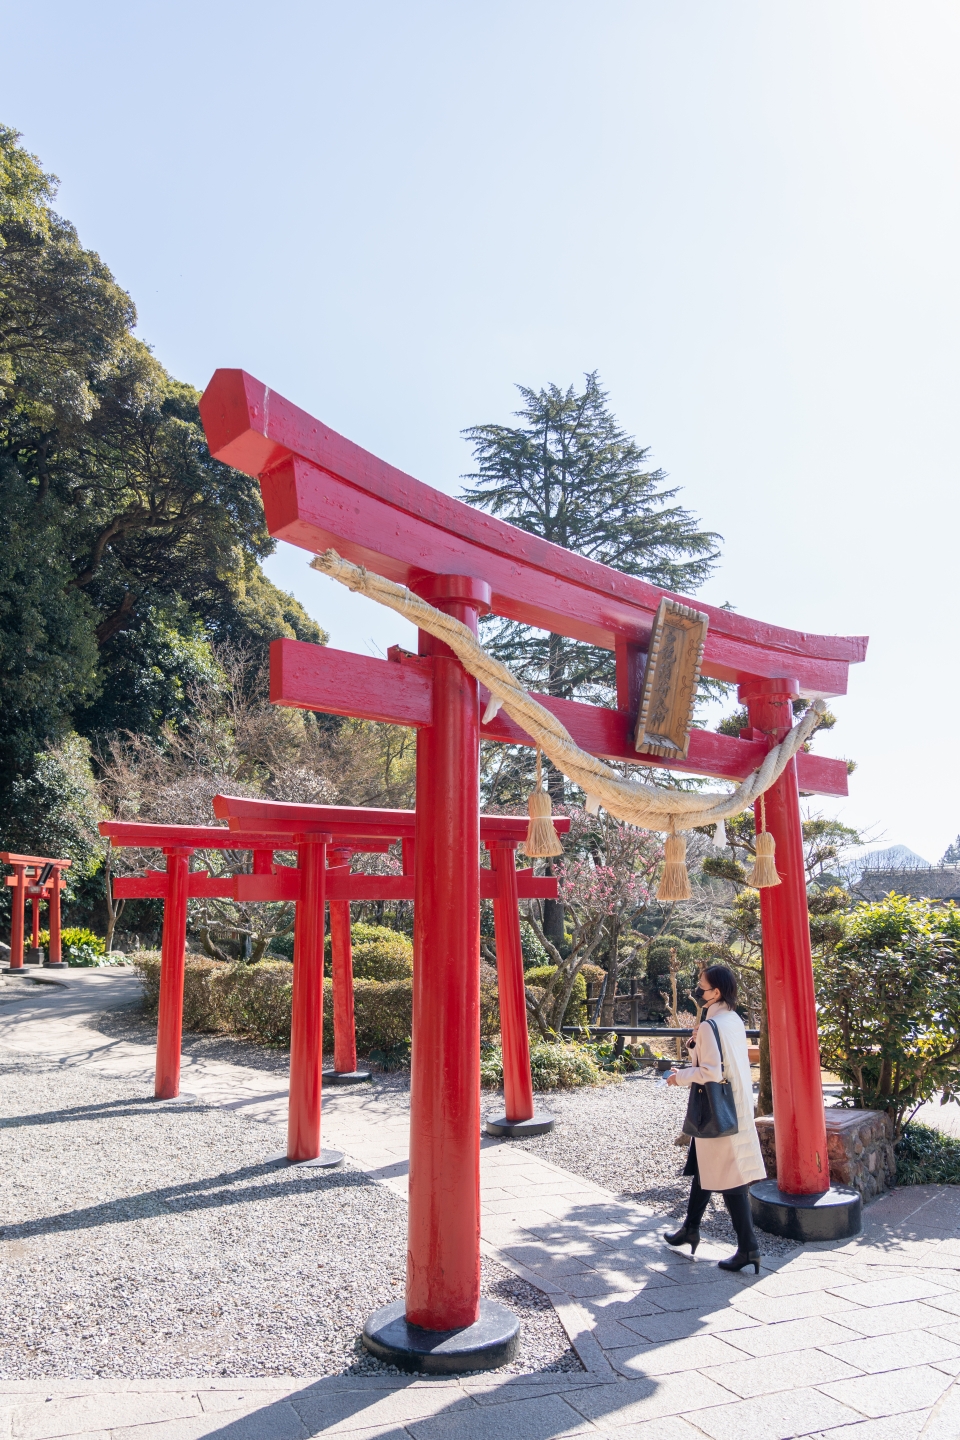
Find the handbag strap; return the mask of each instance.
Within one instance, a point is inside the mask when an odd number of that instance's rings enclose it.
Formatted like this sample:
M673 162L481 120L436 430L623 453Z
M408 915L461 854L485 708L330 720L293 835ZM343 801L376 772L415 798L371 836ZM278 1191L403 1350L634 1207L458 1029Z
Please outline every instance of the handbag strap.
M714 1033L721 1058L721 1083L724 1083L725 1073L725 1065L722 1044L717 1026L714 1020L708 1018L705 1023L711 1027Z

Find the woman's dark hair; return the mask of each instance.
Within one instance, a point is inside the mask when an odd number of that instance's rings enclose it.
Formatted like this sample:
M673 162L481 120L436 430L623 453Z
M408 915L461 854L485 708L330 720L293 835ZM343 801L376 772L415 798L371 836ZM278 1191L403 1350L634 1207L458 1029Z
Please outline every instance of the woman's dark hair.
M710 987L720 991L721 1000L732 1010L736 1008L738 987L736 977L730 969L723 965L715 965L704 968L702 972Z

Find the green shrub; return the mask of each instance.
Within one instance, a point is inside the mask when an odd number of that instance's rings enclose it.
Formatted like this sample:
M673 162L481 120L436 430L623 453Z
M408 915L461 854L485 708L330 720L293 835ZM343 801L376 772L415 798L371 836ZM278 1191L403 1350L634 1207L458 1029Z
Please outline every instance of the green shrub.
M572 1088L601 1083L604 1078L589 1048L573 1043L550 1043L538 1041L531 1044L530 1051L532 1083L535 1091ZM481 1083L484 1088L499 1088L503 1083L502 1052L498 1042L484 1047L481 1054Z
M939 906L891 893L878 903L861 903L848 913L835 916L843 937L835 947L819 951L815 958L821 1057L824 1068L842 1078L844 1096L858 1108L881 1109L890 1114L898 1133L904 1114L941 1091L949 1099L960 1092L960 946L960 912L953 905Z
M960 1140L923 1124L911 1122L904 1127L896 1149L897 1185L930 1184L960 1184Z
M105 941L91 930L81 927L65 927L61 931L62 958L68 965L78 967L97 967L105 953ZM49 929L39 932L39 945L46 950L49 946Z
M351 929L354 978L379 981L398 980L410 977L413 971L413 947L409 938L387 927L357 923ZM325 974L331 975L331 941L328 935L325 941Z

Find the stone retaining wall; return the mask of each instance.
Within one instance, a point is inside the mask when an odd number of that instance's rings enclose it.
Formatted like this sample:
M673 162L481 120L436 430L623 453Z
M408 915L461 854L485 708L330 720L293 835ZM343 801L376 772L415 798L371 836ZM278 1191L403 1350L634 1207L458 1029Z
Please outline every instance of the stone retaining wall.
M892 1188L896 1182L896 1164L893 1143L893 1124L885 1112L827 1107L825 1111L827 1134L829 1173L832 1182L855 1187L865 1202ZM763 1155L769 1178L777 1178L773 1116L763 1116L756 1120Z

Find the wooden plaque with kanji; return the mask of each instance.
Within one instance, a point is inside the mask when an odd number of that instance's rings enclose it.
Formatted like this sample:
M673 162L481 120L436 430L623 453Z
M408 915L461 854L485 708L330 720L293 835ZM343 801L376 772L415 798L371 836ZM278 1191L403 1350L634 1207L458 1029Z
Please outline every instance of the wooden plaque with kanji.
M664 597L659 606L653 627L645 671L635 736L635 748L638 752L658 755L668 758L684 758L687 754L692 717L708 625L708 615Z

